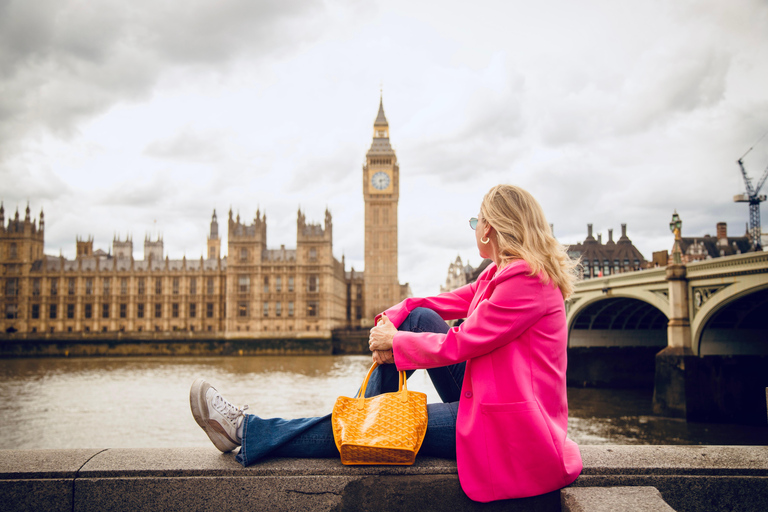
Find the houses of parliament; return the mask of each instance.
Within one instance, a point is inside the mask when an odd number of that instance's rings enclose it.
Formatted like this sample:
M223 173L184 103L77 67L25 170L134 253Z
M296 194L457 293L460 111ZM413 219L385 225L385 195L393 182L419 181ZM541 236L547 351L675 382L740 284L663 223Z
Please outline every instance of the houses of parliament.
M371 327L375 315L409 295L409 286L399 284L397 268L397 211L399 195L399 165L389 139L389 127L381 100L373 128L373 140L362 169L365 222L365 271L346 270L343 256L340 262L333 255L333 226L331 213L326 210L322 224L308 221L300 209L297 214L296 249L267 248L267 218L258 211L251 223L229 212L227 223L227 253L223 257L218 217L214 209L204 258L171 260L164 253L162 238L145 238L143 260L134 259L133 239L113 239L111 254L94 248L93 238L77 238L75 259L44 255L45 220L42 209L38 219L31 218L29 204L22 219L18 211L6 221L4 207L0 205L0 333L18 333L34 337L70 333L87 337L88 333L200 333L215 338L260 337L281 338L330 337L332 330Z

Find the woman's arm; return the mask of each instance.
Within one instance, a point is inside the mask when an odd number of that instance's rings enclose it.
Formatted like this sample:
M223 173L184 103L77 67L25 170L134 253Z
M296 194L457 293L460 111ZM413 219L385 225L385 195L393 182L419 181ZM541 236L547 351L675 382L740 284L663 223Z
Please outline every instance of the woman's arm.
M476 281L452 291L443 293L436 296L419 298L409 298L390 308L384 312L396 327L400 326L410 312L419 307L424 307L435 311L445 320L461 319L466 317L477 287L477 281L483 280L491 270L495 271L495 265L489 265ZM374 323L377 323L381 315L377 315Z
M465 361L485 354L516 339L526 330L542 317L546 309L544 294L548 291L537 277L519 275L498 284L490 297L481 301L471 315L458 327L452 328L447 334L429 333L417 333L398 331L394 337L392 346L396 365L401 370L438 367Z

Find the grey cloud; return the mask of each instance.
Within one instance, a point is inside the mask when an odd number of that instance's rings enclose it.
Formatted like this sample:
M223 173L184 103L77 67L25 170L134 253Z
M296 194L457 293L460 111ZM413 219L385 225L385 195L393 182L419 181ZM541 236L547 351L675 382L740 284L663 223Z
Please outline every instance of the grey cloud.
M681 113L711 106L723 98L730 58L721 51L711 48L698 51L687 49L661 59L658 55L651 55L645 63L637 68L632 76L626 80L624 91L627 97L618 110L618 121L624 118L625 122L617 124L625 132L646 129Z
M502 91L481 87L462 105L447 105L449 109L439 118L429 121L419 118L420 122L404 128L402 151L398 150L400 158L407 157L411 173L415 175L435 174L445 179L458 180L474 180L484 173L510 169L521 154L521 138L526 128L526 120L522 105L526 101L524 90L525 80L514 73L504 79Z
M214 2L207 0L197 0L185 3L184 9L178 9L178 2L168 0L162 3L161 14L156 15L151 11L146 23L149 32L144 35L149 45L164 53L168 60L175 61L217 63L232 56L236 49L243 48L243 41L250 41L260 47L260 51L271 52L286 44L293 44L293 34L287 25L297 19L319 19L322 15L321 4L305 0L263 0L255 2L250 0L229 0ZM317 35L317 28L304 24L303 39L308 41Z
M50 47L54 22L51 8L55 2L42 2L38 3L6 0L0 3L0 76L6 77L15 73L19 65L32 56L42 57L45 49Z
M80 120L97 114L117 102L144 97L165 72L177 66L208 65L222 70L234 58L249 54L258 60L307 42L318 35L323 16L322 8L309 0L283 1L265 1L229 0L217 2L198 0L180 5L176 2L128 2L108 1L84 4L72 1L43 0L32 2L6 0L0 4L0 113L0 155L34 130L49 129L62 136L70 136Z
M168 200L178 192L178 186L171 181L163 177L157 173L151 180L145 181L127 181L121 186L115 188L98 197L97 203L106 206L125 206L137 208L146 207L150 207L157 209L160 203Z
M0 166L0 181L3 185L1 193L3 201L17 203L25 202L30 199L52 201L72 195L73 189L47 168L31 168L26 166L26 162L22 161L12 168ZM7 184L13 184L12 188Z
M657 41L657 46L644 52L637 61L626 62L624 82L606 90L599 88L594 82L588 81L571 88L566 96L553 99L549 109L539 122L543 141L554 147L602 140L611 137L624 136L659 129L682 114L715 106L724 99L728 74L734 56L713 42L694 37L690 40L678 35L683 41Z
M317 190L318 184L334 186L347 178L353 173L358 177L361 170L361 148L346 143L339 143L333 154L320 156L302 155L296 166L292 168L291 173L292 177L286 188L286 192L293 193L311 190Z
M225 153L222 149L224 142L218 134L212 133L205 134L191 129L188 129L170 138L156 141L148 145L143 154L157 158L172 159L199 162L210 162L219 161L225 158Z
M483 124L484 131L462 130L461 133L443 138L416 141L407 145L407 150L410 157L409 163L412 167L408 170L414 175L434 175L454 181L476 180L482 174L510 169L522 154L522 150L516 137L505 136L501 131L495 133L493 123Z

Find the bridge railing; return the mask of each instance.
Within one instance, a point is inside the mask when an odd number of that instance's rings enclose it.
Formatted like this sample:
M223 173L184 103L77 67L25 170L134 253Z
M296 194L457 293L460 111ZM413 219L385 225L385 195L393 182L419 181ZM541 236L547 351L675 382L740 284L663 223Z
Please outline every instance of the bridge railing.
M596 290L613 289L625 287L634 287L644 285L651 283L661 283L666 281L666 267L659 267L657 268L621 273L581 281L576 284L574 292L574 296L581 293L590 292Z
M768 268L768 252L754 252L688 263L686 264L688 281L703 277L710 277L714 274L719 276L748 274L757 271L767 272Z

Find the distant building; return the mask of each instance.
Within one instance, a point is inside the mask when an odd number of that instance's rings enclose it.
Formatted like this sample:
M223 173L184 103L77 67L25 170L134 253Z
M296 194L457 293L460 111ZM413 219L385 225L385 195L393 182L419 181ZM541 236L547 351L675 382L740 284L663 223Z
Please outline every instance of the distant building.
M333 224L330 212L326 210L323 224L308 222L300 209L297 214L296 248L267 248L267 216L258 211L251 224L229 210L227 255L222 257L217 214L214 209L206 242L207 258L171 260L164 254L163 238L145 239L143 260L133 259L133 239L114 238L110 253L93 249L94 238L76 239L76 258L71 260L44 254L45 217L41 210L39 221L32 219L28 205L23 221L17 212L6 224L4 206L0 206L0 332L12 333L179 332L208 332L214 337L329 337L332 329L370 327L374 315L410 295L409 285L397 282L397 207L399 196L399 165L389 142L389 128L380 102L371 148L363 168L363 196L365 204L365 272L345 271L344 258L336 261L332 249Z
M140 260L133 259L133 240L113 239L111 254L93 248L93 239L77 239L77 257L73 260L42 254L44 242L44 217L41 211L39 223L30 218L28 209L24 220L15 218L0 229L0 260L4 271L2 287L3 315L0 325L5 332L45 333L72 332L208 332L225 336L277 336L326 335L335 328L348 326L354 320L347 317L347 288L343 264L332 256L332 218L326 210L325 225L307 223L302 212L298 212L296 249L267 249L266 244L266 216L259 212L251 225L229 213L228 257L219 257L218 222L214 211L208 240L209 258L172 260L165 256L162 238L144 240L144 257Z
M480 275L492 262L492 260L485 258L478 267L473 270L468 282L475 282Z
M467 264L463 264L460 256L457 255L456 260L449 264L445 285L440 286L440 293L451 291L460 287L472 281L472 276L475 269L467 262Z
M620 239L614 243L612 229L608 229L608 241L603 245L601 234L594 238L592 224L587 224L588 231L586 239L581 243L568 245L568 255L575 260L580 260L579 272L582 279L586 279L645 269L649 265L642 255L627 236L626 231L626 224L621 224L622 232ZM476 269L468 265L463 265L459 256L456 261L450 264L445 286L441 286L440 292L449 291L469 283L474 282L492 261L485 258Z
M601 234L594 238L592 224L587 224L588 230L586 239L581 243L568 245L568 254L574 259L581 259L580 273L582 278L587 279L640 270L647 268L647 262L639 251L627 236L627 229L626 224L621 224L621 236L618 241L614 242L612 229L608 229L608 241L603 245Z
M716 237L707 234L697 237L681 237L680 244L683 263L704 260L750 252L752 248L751 240L748 232L741 236L735 237L729 237L727 233L727 223L723 222L716 223Z

